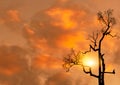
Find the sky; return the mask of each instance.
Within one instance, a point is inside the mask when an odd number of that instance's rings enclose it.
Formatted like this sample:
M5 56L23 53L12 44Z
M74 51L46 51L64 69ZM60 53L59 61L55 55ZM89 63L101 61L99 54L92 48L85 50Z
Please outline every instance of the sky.
M63 57L69 53L71 48L78 50L84 51L88 49L91 42L88 40L88 36L95 31L101 29L102 25L98 22L97 15L98 11L104 11L108 9L114 9L113 14L116 19L116 25L112 27L113 34L120 34L120 9L119 0L103 0L105 1L99 0L30 0L0 0L0 85L97 85L97 79L85 74L80 66L74 67L68 72L65 71L62 66L63 62ZM107 66L107 70L116 69L116 74L114 75L105 74L105 85L119 85L120 77L120 45L119 47L120 39L106 37L103 43L103 51L105 54L105 61ZM93 70L97 68L93 67Z

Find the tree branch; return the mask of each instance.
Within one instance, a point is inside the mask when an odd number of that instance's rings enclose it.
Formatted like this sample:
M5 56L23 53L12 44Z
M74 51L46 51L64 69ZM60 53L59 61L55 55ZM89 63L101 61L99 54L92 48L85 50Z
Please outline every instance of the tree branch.
M89 52L91 52L91 50L96 51L100 50L99 49L94 47L91 45L89 45L89 50L82 53L85 54Z
M111 72L103 72L106 73L111 74L115 74L115 69Z
M97 78L98 78L98 76L92 73L91 68L92 67L84 66L83 65L83 69L84 73L89 74L91 74L89 75ZM88 67L89 69L87 72L85 69L85 67Z

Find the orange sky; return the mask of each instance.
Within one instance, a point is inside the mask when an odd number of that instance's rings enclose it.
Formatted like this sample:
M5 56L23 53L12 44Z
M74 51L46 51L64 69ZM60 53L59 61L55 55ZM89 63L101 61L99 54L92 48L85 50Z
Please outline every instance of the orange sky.
M97 85L97 80L90 76L83 73L81 67L75 67L67 74L62 67L63 62L62 61L63 57L67 55L72 47L77 50L81 50L83 51L88 49L90 41L88 41L88 35L94 31L99 30L103 26L97 21L97 17L96 15L98 11L103 11L109 9L109 8L114 9L114 15L116 19L117 24L113 28L113 33L120 33L119 25L120 21L120 9L119 0L107 0L103 1L99 0L35 0L31 1L27 0L0 0L0 57L0 85ZM105 38L103 45L103 50L105 54L106 64L108 66L107 70L116 69L116 75L105 75L105 81L106 85L119 85L120 77L120 65L119 67L120 61L120 45L119 47L120 40L109 38Z

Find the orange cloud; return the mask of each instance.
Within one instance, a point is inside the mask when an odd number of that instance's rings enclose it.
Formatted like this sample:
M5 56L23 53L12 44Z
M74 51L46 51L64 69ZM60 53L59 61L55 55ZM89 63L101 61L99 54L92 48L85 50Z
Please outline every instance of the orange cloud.
M45 55L41 56L39 56L35 58L34 58L32 67L33 66L34 68L41 69L50 69L48 70L53 69L57 69L62 67L61 64L62 66L62 61L60 59L53 57Z
M45 12L48 14L48 15L54 19L55 20L51 22L53 26L59 26L63 28L64 29L72 29L76 28L78 24L77 20L79 20L77 18L79 17L80 19L80 15L82 18L86 13L83 11L78 11L71 9L56 8L53 8Z
M84 21L86 15L86 11L84 10L77 9L71 8L55 7L53 7L49 9L41 13L42 12L37 13L32 19L30 26L25 26L25 36L29 43L35 48L42 50L47 51L49 50L49 52L57 49L60 48L60 49L65 48L75 48L81 44L82 44L83 48L85 46L83 45L86 39L85 37L85 33L83 32L84 26L87 26Z
M60 73L57 73L49 77L45 83L45 85L73 85L73 83L72 78L70 74L66 73L58 72Z
M60 0L58 1L64 3L68 1L69 0Z
M2 74L8 76L12 76L20 72L24 69L26 69L25 65L26 67L27 65L26 60L22 58L21 57L21 56L25 56L26 52L24 51L23 50L23 49L16 46L0 46L0 76Z
M33 35L35 32L31 29L29 25L25 24L24 23L24 27L25 29L28 34Z
M0 24L4 24L6 22L2 19L0 19Z
M20 72L20 68L18 67L11 67L9 68L0 68L0 73L4 75L11 76L15 74Z
M31 43L28 43L34 48L39 48L37 49L43 48L47 48L46 45L46 39L42 38L38 38L40 37L36 36L36 33L29 25L25 24L24 26L24 30L25 34L24 32L25 37L29 40L27 41Z
M10 18L11 21L16 22L20 22L21 20L20 21L19 11L15 10L8 10L7 13Z
M85 36L84 32L76 32L78 33L74 33L63 35L62 35L59 37L57 42L58 46L68 48L72 48L75 47L73 48L79 47L77 46L81 43L79 42L83 42L87 39L83 36ZM83 46L83 45L82 44L82 46Z
M19 57L14 54L10 54L6 53L8 55L3 54L4 57L5 55L5 58L0 58L1 59L3 60L0 60L0 74L3 74L9 76L13 75L21 71L22 69L22 65L21 67L19 63L21 62L18 63L17 58L14 57ZM1 53L0 56L1 57ZM7 58L7 59L6 60L6 58Z

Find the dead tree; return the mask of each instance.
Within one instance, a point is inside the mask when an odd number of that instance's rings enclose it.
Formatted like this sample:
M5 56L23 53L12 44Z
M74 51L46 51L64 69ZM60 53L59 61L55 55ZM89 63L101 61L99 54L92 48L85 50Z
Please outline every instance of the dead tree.
M101 29L100 32L94 32L96 33L92 32L94 33L90 36L88 37L90 37L90 41L92 42L89 46L89 50L84 52L79 52L75 53L75 52L72 48L71 54L70 54L66 57L64 58L64 62L63 67L67 69L66 71L69 71L72 66L77 65L81 65L83 69L83 70L86 74L90 74L90 76L92 76L96 78L98 78L98 85L105 85L104 82L104 74L115 74L115 70L114 70L110 72L106 72L106 68L104 58L104 53L102 53L102 49L103 41L105 38L105 37L109 36L113 37L117 37L117 35L113 35L111 34L112 30L112 27L115 23L116 25L115 17L114 19L112 12L113 14L113 10L110 9L104 12L98 12L97 17L98 15L98 19L104 27L104 28ZM91 69L91 67L83 65L84 64L80 61L80 57L84 54L84 55L92 51L97 52L98 58L98 74L94 74ZM89 68L89 70L85 71L87 70L84 68Z

